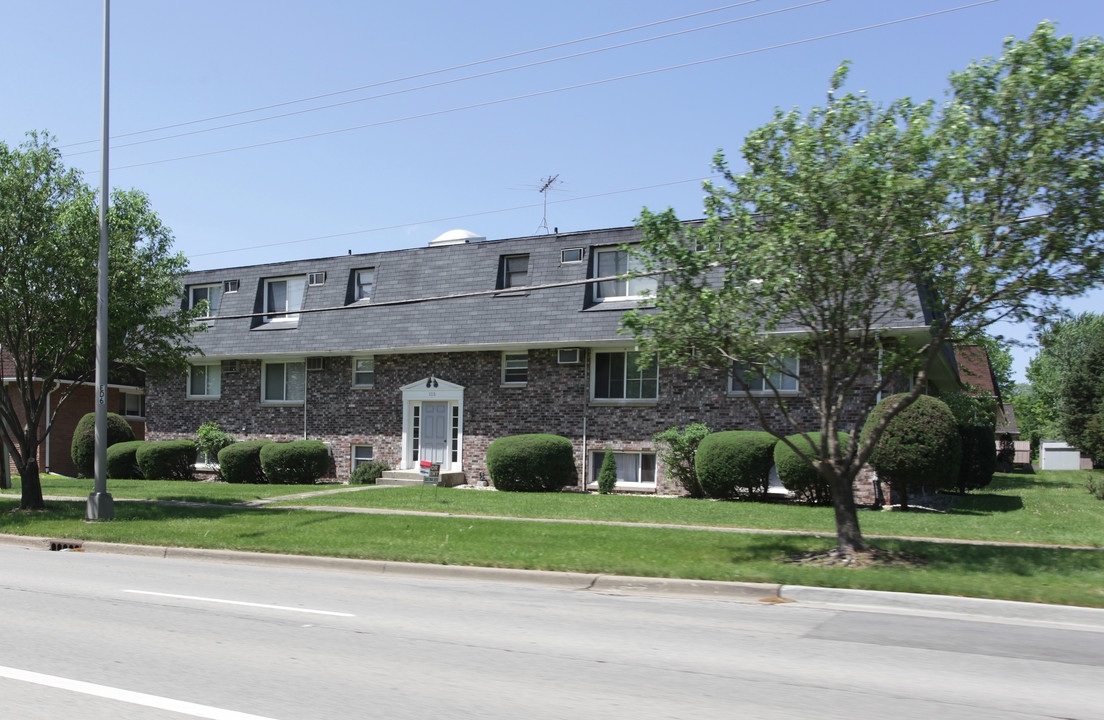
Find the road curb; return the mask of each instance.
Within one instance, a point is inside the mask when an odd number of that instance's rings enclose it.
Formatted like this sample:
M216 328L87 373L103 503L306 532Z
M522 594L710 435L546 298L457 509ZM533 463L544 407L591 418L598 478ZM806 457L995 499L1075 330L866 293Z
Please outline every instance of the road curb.
M1006 622L1071 626L1104 632L1104 609L954 596L820 587L783 585L780 589L781 596L798 604L813 607L835 608L894 614L901 613L929 615L933 617L966 617L975 621Z
M778 601L779 584L728 582L666 578L637 577L584 573L472 566L447 565L346 558L322 557L211 549L141 545L95 541L73 541L81 552L175 559L210 561L288 568L325 569L404 577L511 583L605 594L667 596L735 602ZM32 536L0 535L0 544L48 551L57 540Z
M179 547L152 546L94 541L70 541L34 536L0 534L0 544L47 551L57 544L75 543L82 552L232 563L285 568L324 569L403 577L511 583L615 595L658 596L733 602L782 604L888 613L925 614L934 617L967 617L972 620L1073 626L1104 632L1104 609L951 596L762 583L623 576L585 573L421 563Z

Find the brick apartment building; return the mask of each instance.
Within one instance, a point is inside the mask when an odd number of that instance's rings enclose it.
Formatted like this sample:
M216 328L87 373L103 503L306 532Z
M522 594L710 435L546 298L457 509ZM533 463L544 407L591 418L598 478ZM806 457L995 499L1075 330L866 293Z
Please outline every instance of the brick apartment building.
M414 470L423 459L442 463L442 473L461 473L469 482L486 477L485 451L491 440L508 435L538 432L563 435L574 443L579 484L594 482L606 449L616 452L619 489L659 493L674 489L656 458L652 435L674 425L704 421L712 430L757 429L755 412L727 372L706 372L692 376L680 370L639 362L630 337L619 332L622 313L642 302L641 293L656 284L654 279L594 281L626 273L633 265L623 246L639 240L636 228L620 228L489 241L464 231L450 231L421 248L200 271L187 274L185 305L209 302L212 316L194 340L205 355L192 358L187 376L149 380L146 401L148 439L191 437L202 423L214 420L239 439L317 439L329 444L335 477L346 478L358 461L381 460L398 469ZM802 391L805 374L797 358L798 381L785 380L790 409L815 429L818 420ZM913 304L886 324L899 334L925 334L929 327L908 316L926 317L918 289ZM949 358L940 381L958 386Z

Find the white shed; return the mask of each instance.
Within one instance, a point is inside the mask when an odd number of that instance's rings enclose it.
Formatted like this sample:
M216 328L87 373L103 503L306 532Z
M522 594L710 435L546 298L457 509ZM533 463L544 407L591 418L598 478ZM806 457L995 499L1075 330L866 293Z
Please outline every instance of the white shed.
M1080 451L1061 440L1042 440L1040 444L1041 470L1077 470L1081 469Z

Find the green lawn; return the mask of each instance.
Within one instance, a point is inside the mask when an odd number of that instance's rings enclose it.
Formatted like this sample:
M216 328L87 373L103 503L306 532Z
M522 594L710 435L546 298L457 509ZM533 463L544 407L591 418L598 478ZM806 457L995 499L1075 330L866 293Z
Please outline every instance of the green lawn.
M779 583L943 594L1104 607L1104 551L972 546L886 539L876 541L881 548L908 552L923 561L923 566L841 569L796 566L780 561L793 553L830 547L832 539L786 535L750 535L715 531L465 518L347 514L284 509L264 510L233 507L185 507L117 502L115 522L84 523L84 502L50 502L45 513L17 513L18 494L0 493L0 533L122 542L390 560L650 576ZM946 514L862 513L865 532L872 534L938 535L1056 542L1102 546L1104 506L1084 489L1085 472L1000 476L986 492L962 501L956 511ZM319 499L324 505L350 501L446 512L629 520L714 525L831 530L831 518L825 509L743 503L715 503L673 499L614 496L527 495L439 489L367 489ZM116 498L207 499L221 503L304 490L302 486L233 486L204 483L162 483L111 481L108 488ZM90 490L90 481L46 480L47 494L83 496Z
M109 479L107 483L109 493L116 499L145 499L232 504L282 495L321 490L327 487L318 485L253 485L201 482L126 480ZM41 480L44 496L86 497L93 491L93 480L73 478L54 475L43 475ZM19 476L12 476L12 489L0 491L0 497L7 495L19 496L22 491Z
M502 493L440 488L385 488L287 501L285 504L383 508L511 517L539 517L826 532L835 532L832 508L818 508L772 503L722 502L648 496ZM987 488L958 499L947 513L867 511L859 513L862 530L869 534L1104 547L1104 502L1097 500L1085 489L1089 472L1052 472L998 474ZM1104 471L1094 471L1098 482L1104 482Z

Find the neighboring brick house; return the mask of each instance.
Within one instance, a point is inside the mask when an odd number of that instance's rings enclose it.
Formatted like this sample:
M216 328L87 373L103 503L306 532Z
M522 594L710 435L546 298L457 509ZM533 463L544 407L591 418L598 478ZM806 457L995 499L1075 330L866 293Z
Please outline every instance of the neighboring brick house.
M622 313L640 303L640 293L655 280L587 282L624 273L633 263L620 246L640 240L636 228L621 228L490 241L463 231L448 232L422 248L200 271L186 275L185 307L208 301L215 316L194 340L206 355L192 358L189 375L148 381L147 438L191 437L203 422L216 421L237 438L318 439L330 445L336 478L346 478L356 463L371 458L411 471L423 460L441 461L443 472L462 473L469 482L486 477L485 449L495 438L522 433L555 433L573 441L579 481L594 482L605 450L616 452L620 489L661 492L675 489L656 459L652 435L671 426L701 421L715 430L758 428L751 403L734 389L728 372L703 372L695 376L667 367L637 367L632 338L619 332ZM790 411L815 430L818 417L800 389L809 379L799 363L800 380L787 389ZM908 316L924 317L926 309L916 292L915 302L886 324L896 332L924 335L929 327Z
M46 415L40 424L40 431L45 430L49 416L57 411L52 423L38 449L38 462L40 471L75 477L77 471L71 459L71 446L74 430L82 416L96 409L93 383L79 383L58 407L54 398L60 398L73 386L73 379L61 379L50 390ZM144 379L139 372L111 368L107 399L109 411L125 416L134 431L136 439L145 439L145 414ZM9 393L19 418L23 418L22 407L14 381L15 372L14 361L6 351L0 348L0 362L4 392ZM9 470L16 473L14 462L9 457ZM35 391L41 393L41 382L36 382Z

